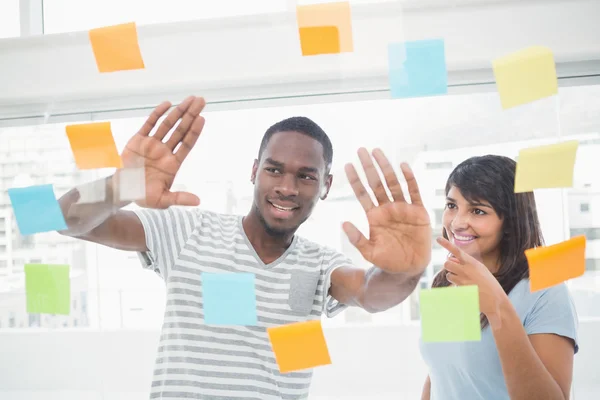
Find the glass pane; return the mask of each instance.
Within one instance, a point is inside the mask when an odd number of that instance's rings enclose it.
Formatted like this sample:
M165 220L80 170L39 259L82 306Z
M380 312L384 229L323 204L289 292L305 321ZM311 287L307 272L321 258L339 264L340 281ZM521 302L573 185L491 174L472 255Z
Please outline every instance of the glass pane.
M71 0L52 0L44 2L44 27L45 33L69 32L134 21L141 25L187 20L216 18L230 16L249 15L270 12L285 11L288 4L296 4L281 0L260 0L256 1L234 0L221 1L209 0L172 0L168 2L161 0L130 0L126 1L114 0L93 0L89 1Z
M186 20L193 20L281 12L291 10L295 10L296 4L309 4L330 2L333 0L311 0L295 2L297 0L257 0L253 1L241 0L172 0L168 2L161 0L130 0L126 1L112 0L53 0L44 2L44 33L71 32L109 25L134 21L139 25L172 22ZM355 4L390 2L395 0L350 0Z
M600 149L600 86L561 88L560 105L554 97L512 110L502 111L496 93L482 93L402 100L380 100L236 110L204 113L208 123L196 147L184 164L173 189L190 191L202 197L202 208L225 213L246 214L252 205L253 187L248 178L264 131L275 122L294 115L305 115L321 125L331 138L334 148L333 187L327 200L319 203L313 214L299 230L299 234L317 243L335 248L352 258L358 266L369 268L341 231L340 224L349 219L367 234L366 219L346 180L343 168L346 162L358 163L356 151L359 146L383 148L396 167L401 161L410 161L418 178L424 202L434 220L434 235L440 235L445 182L453 167L468 157L490 153L516 157L521 148L575 138L580 140L574 188L566 190L543 190L535 192L543 231L548 243L555 243L575 234L584 234L588 237L587 271L584 276L569 283L581 319L580 333L582 352L576 358L574 385L576 399L599 398L593 374L595 326L589 319L598 318L600 285L600 205L597 155ZM64 238L56 234L20 237L15 224L5 191L16 183L28 179L38 183L55 183L59 196L75 184L109 174L111 170L101 170L94 176L76 170L64 133L64 123L44 126L0 129L0 247L0 291L0 329L90 327L106 330L151 330L158 333L165 308L165 286L158 276L141 268L137 255ZM314 382L311 399L419 398L426 369L418 351L419 321L418 290L401 305L382 313L372 314L353 308L323 323L338 358L326 372L331 379ZM73 267L72 315L67 317L26 314L22 272L25 262L40 261L45 262L69 262ZM145 120L140 118L112 119L112 127L119 151ZM421 279L420 288L427 288L447 257L445 250L434 246L431 264ZM388 360L399 360L390 373ZM356 384L352 382L377 382L377 386ZM99 114L82 120L103 120Z
M76 168L64 130L64 124L50 124L45 126L4 128L0 128L0 164L2 168L0 175L0 263L0 321L7 321L4 328L44 328L89 327L94 324L88 309L80 306L88 301L91 275L89 268L91 264L86 250L90 246L83 242L71 239L53 232L31 235L22 235L19 230L7 192L12 187L53 183L56 196L60 196L78 183L89 180L95 173L88 171L80 171ZM26 307L24 265L28 263L67 264L71 266L71 312L69 316L27 314Z
M20 36L20 21L19 0L2 0L0 3L0 38L16 37Z

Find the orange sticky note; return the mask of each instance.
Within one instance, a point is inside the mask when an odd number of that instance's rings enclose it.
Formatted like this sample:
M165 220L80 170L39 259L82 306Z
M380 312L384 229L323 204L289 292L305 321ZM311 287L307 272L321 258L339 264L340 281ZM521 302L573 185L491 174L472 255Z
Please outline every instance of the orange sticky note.
M309 5L297 6L297 21L300 34L301 46L303 50L303 56L305 46L310 47L324 48L322 43L318 45L314 43L315 39L320 40L325 36L328 50L333 47L334 43L332 27L337 28L337 38L339 49L336 53L343 52L353 52L353 40L351 20L351 10L349 2L338 2L336 3L330 3ZM301 28L321 28L317 30L304 30ZM313 39L309 44L304 42L308 39Z
M66 126L66 131L76 163L77 167L83 170L87 169L106 168L122 168L122 162L117 150L115 142L112 134L110 122L102 122L98 123L93 123L72 125Z
M528 260L530 275L530 288L531 292L536 291L556 285L569 279L583 275L585 271L585 255L586 237L582 235L554 245L525 250L525 254Z
M277 362L281 373L284 373L311 368L318 366L331 364L331 360L325 340L320 319L311 321L296 323L268 328L267 330L275 356Z
M89 31L89 37L95 57L98 68L100 73L127 70L132 70L145 68L138 41L137 29L135 23L129 23L118 25L93 29Z
M337 27L307 27L299 28L302 52L303 56L306 56L322 54L333 54L340 53L340 47L339 32Z

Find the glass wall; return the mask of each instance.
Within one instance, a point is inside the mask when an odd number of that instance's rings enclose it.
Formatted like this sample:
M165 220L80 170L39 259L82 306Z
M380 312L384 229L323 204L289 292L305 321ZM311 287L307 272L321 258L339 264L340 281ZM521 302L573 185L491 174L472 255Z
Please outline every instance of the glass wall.
M580 141L573 188L536 191L538 210L547 244L556 243L576 234L587 235L587 270L584 276L568 282L582 322L600 317L600 178L597 172L600 168L600 86L561 87L559 97L546 99L512 110L502 111L496 92L488 92L417 99L357 101L211 112L206 112L206 128L175 182L176 190L187 190L199 194L204 208L219 212L245 214L252 203L251 168L263 133L272 124L288 116L305 115L319 123L330 136L334 147L334 182L330 197L318 205L313 215L300 229L300 235L346 253L360 266L369 267L347 240L341 229L341 223L349 219L366 233L366 218L345 178L343 167L346 162L357 162L356 149L381 147L397 166L402 161L409 161L414 169L437 236L441 231L441 215L445 202L443 189L449 173L461 161L474 155L499 154L515 158L522 148L571 139ZM164 308L164 285L156 275L141 268L136 255L66 238L54 233L23 237L18 231L7 194L7 188L30 183L53 183L58 197L75 185L112 173L108 170L83 172L76 169L65 134L64 123L0 128L0 330L15 329L159 329ZM40 261L51 263L69 263L72 268L72 311L69 317L28 315L25 310L23 264ZM376 329L418 325L419 315L418 294L416 291L405 303L384 313L371 314L352 308L332 319L323 321L325 329L370 327ZM139 117L110 118L119 151L144 122L146 110L139 110ZM435 273L441 268L446 253L435 246L432 261L422 279L421 288L429 287ZM80 122L106 120L107 114L81 115ZM416 358L403 362L418 364L423 362Z

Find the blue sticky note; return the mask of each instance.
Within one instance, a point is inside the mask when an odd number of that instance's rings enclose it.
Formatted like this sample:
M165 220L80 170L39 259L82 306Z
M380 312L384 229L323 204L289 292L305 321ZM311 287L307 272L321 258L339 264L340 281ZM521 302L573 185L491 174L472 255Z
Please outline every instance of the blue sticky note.
M18 188L7 189L20 232L24 235L68 229L61 210L56 198L51 184Z
M390 87L392 98L406 98L439 95L447 93L447 73L444 43L442 39L434 39L396 43L389 43L388 48L389 74Z
M211 325L257 325L256 301L255 288L255 275L250 273L201 273L202 286L204 319L205 323Z

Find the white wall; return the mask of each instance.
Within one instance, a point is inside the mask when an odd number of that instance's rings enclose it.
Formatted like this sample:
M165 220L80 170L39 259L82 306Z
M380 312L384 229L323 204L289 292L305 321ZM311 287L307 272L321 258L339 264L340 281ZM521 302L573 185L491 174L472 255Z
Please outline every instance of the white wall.
M47 332L7 331L2 333L0 347L3 362L0 362L0 398L14 400L147 400L153 365L159 336L159 331L79 331ZM419 326L387 327L368 325L325 329L325 334L334 364L316 369L310 399L417 399L427 371L420 357L418 348ZM600 333L600 321L580 323L580 352L575 358L575 400L597 399L600 392L600 383L597 379L597 361L600 357L600 347L596 345Z
M98 74L86 32L38 36L0 41L0 119L70 112L109 110L152 105L167 98L175 101L191 93L203 94L215 108L218 102L365 90L383 90L378 96L387 97L387 43L403 39L445 38L450 85L478 82L494 82L490 64L494 58L530 45L545 45L553 48L560 76L589 75L597 72L600 64L600 26L597 22L600 6L597 0L557 0L478 1L453 0L447 7L408 8L403 12L397 3L361 4L352 8L355 53L317 57L300 57L295 12L143 26L139 27L140 44L147 67L144 71L128 71L110 74ZM256 107L256 103L248 103L244 107ZM220 107L235 107L229 103ZM303 101L315 102L314 97Z

